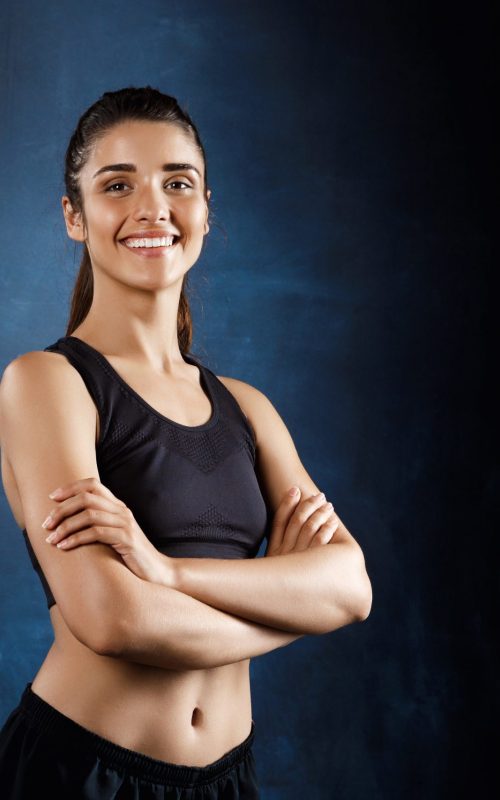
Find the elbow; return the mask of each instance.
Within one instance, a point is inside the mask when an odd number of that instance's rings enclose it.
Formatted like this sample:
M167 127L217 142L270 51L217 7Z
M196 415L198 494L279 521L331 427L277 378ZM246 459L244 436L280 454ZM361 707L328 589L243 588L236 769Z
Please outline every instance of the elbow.
M368 617L371 611L372 603L372 593L371 584L368 578L368 587L364 592L360 600L359 613L358 611L357 621L365 621Z
M116 625L112 630L108 629L105 633L100 636L95 638L93 644L92 648L96 654L105 656L119 658L122 652L122 638L117 630L116 631Z
M354 568L351 577L349 597L349 611L351 615L352 621L357 622L366 620L371 612L372 602L372 587L370 579L367 573L364 556L359 547L355 555Z
M125 637L125 628L122 617L117 613L112 614L105 620L101 617L98 624L93 625L93 631L89 644L91 648L96 654L111 657L120 657L123 652Z
M352 576L352 585L357 587L353 595L354 602L352 604L353 615L355 621L363 621L367 619L370 613L372 605L372 585L366 569L366 563L362 549L358 545L356 549L354 565L354 572Z
M344 558L341 564L341 570L337 570L336 580L328 588L328 598L324 606L326 610L324 616L313 633L327 633L354 622L366 620L370 613L372 604L372 590L371 583L366 570L364 556L359 545L353 548L342 543L335 546L342 547Z
M358 599L356 617L356 621L363 621L367 619L371 611L373 595L372 594L372 587L371 582L363 564L363 569L360 584L361 582L361 587L358 593Z
M97 616L95 612L81 607L77 613L65 604L63 599L58 599L59 608L67 626L76 640L84 646L98 655L114 655L119 652L121 637L117 630L117 625L108 623L103 613Z

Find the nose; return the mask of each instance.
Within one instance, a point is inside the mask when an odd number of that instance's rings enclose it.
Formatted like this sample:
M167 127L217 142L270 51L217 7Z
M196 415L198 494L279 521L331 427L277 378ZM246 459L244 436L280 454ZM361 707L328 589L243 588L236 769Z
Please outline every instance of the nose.
M135 195L136 202L134 211L133 218L139 220L152 219L157 220L169 219L171 211L169 201L161 186L156 186L153 181L142 187Z

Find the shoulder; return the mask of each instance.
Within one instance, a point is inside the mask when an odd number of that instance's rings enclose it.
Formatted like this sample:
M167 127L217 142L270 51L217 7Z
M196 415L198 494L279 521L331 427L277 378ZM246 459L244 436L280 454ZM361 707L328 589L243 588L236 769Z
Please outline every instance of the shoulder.
M269 429L282 422L281 418L276 409L266 394L256 387L244 381L230 377L217 375L216 376L233 395L252 426L254 430L257 447L261 444L269 433Z
M61 408L70 409L73 414L78 414L80 419L91 416L95 419L95 408L79 373L62 354L35 350L18 355L7 364L2 373L0 383L0 415L3 420L16 418L20 415L35 415L34 424L41 413L50 409L60 414Z
M216 377L223 383L230 392L247 404L251 405L259 402L259 399L267 399L263 393L259 389L248 383L239 379L226 376L217 375Z
M21 400L24 398L29 399L32 395L31 390L37 389L39 393L41 387L45 387L58 379L64 372L64 368L58 359L47 358L46 356L53 355L42 351L30 351L13 358L5 367L2 374L0 384L0 403L3 407L10 402Z
M33 350L19 355L10 361L4 369L0 382L0 391L4 393L14 385L34 382L38 385L42 384L61 383L65 389L69 383L78 386L83 384L79 373L63 353Z
M19 355L10 361L5 368L2 374L0 386L4 388L18 381L28 381L31 379L51 380L60 376L67 375L71 376L75 371L64 356L59 353L55 353L48 351L43 351L33 350Z
M41 405L44 400L63 396L75 402L79 401L84 405L88 405L89 396L79 372L71 364L63 354L46 351L29 351L18 356L9 362L3 371L0 382L0 405L11 401L32 402L35 398Z

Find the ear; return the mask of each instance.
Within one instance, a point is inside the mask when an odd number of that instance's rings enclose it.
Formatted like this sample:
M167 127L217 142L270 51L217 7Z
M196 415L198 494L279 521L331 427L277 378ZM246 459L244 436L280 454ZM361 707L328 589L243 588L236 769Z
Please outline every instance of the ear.
M208 217L209 213L208 202L210 199L211 194L211 190L207 190L207 210L206 214L205 227L204 234L208 233L210 229L210 227L208 223Z
M73 211L69 198L67 196L63 196L61 200L67 232L69 237L76 241L82 242L85 241L86 232L82 217L81 212Z

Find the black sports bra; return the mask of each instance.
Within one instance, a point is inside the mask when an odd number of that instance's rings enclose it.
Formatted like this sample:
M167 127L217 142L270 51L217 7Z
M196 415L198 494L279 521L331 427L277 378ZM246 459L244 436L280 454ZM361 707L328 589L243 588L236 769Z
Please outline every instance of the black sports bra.
M79 372L98 410L100 423L99 439L96 445L96 457L100 481L129 507L142 530L160 552L174 557L252 558L257 555L262 541L269 534L272 514L260 489L255 470L256 447L252 428L233 395L209 368L192 355L183 354L184 360L199 367L201 384L211 402L213 414L206 423L196 426L187 426L169 419L154 409L126 383L102 354L78 337L67 336L46 347L45 351L62 353ZM39 575L50 608L56 602L33 550L27 531L22 529L33 567Z

